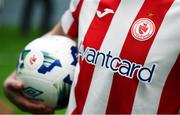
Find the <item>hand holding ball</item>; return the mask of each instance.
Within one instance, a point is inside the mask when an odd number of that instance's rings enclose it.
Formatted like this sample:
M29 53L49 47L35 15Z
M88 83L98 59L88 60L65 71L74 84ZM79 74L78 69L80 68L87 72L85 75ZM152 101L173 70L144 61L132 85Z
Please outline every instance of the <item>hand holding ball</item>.
M33 100L39 101L44 103L53 107L55 107L59 105L61 106L65 105L68 101L70 90L71 85L73 80L74 72L77 61L77 52L76 43L72 40L68 38L61 36L45 36L41 38L39 38L31 42L25 47L20 56L18 62L16 70L17 72L17 79L19 79L23 81L24 85L23 94L29 98Z

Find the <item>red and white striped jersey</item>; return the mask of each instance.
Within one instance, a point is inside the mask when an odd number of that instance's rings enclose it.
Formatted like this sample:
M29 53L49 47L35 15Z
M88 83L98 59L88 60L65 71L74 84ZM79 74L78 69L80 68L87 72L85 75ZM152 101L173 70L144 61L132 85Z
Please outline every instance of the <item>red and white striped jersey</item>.
M87 114L85 113L98 114L120 113L137 114L139 113L144 114L149 113L153 114L170 113L178 113L180 109L180 27L180 0L138 0L134 1L130 0L72 0L69 8L62 17L61 22L64 32L74 38L78 37L79 55L79 62L77 66L71 92L70 99L67 111L68 114L72 113Z

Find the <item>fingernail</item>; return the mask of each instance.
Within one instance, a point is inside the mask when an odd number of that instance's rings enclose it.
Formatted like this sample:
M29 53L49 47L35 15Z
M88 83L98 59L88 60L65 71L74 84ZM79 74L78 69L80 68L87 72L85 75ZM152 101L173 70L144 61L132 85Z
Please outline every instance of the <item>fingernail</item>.
M20 88L21 86L21 84L17 82L13 83L13 86L17 88Z
M17 85L18 87L22 87L22 83L20 82L18 82Z

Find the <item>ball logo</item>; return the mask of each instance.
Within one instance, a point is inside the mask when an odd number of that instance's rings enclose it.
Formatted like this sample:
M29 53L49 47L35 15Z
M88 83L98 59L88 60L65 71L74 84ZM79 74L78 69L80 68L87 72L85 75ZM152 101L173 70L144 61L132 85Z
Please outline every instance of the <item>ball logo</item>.
M41 91L31 87L25 87L24 89L23 87L23 93L24 91L25 95L29 95L27 96L34 98L44 93L42 92L44 91Z
M40 67L43 63L44 58L42 53L39 51L30 51L25 58L24 63L25 61L24 66L30 69L36 69Z
M33 57L30 57L30 64L33 65L35 63L37 59L35 55L31 56Z
M141 18L136 21L135 22L132 27L131 29L131 33L132 35L136 40L143 41L147 40L153 36L155 31L155 25L153 21L147 18Z

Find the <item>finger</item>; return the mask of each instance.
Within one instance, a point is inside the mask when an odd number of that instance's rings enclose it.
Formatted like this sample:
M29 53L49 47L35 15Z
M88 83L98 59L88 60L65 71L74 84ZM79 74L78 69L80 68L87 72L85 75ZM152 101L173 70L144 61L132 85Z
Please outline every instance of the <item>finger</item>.
M26 107L28 107L27 110L32 113L53 113L53 108L50 107L46 105L39 103L33 103L30 101L26 101L25 104L26 102Z
M32 113L53 113L54 111L53 112L53 108L50 107L43 104L35 103L29 102L31 101L22 102L24 103L22 104L26 106L22 106L25 107L26 110Z
M46 105L32 101L29 99L25 97L24 96L21 91L22 90L10 90L6 92L7 97L19 108L23 111L27 111L31 113L53 113L53 108L50 107Z
M18 80L14 80L13 84L11 84L15 87L14 88L18 90L18 89L22 89L23 88L23 84L22 81Z
M22 81L14 79L10 79L6 84L8 89L17 90L21 90L23 88L23 84Z
M20 97L16 99L16 102L20 103L18 105L18 106L21 110L25 111L25 110L32 113L53 113L53 108L41 103L35 102L28 99L21 94L19 92L17 96Z

